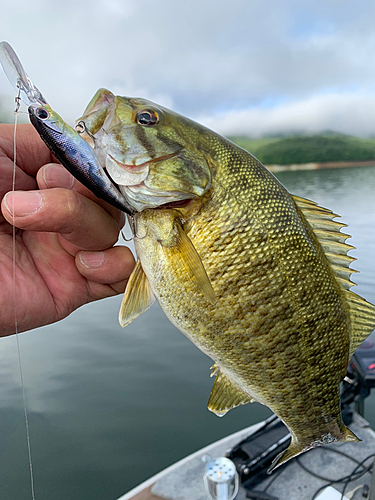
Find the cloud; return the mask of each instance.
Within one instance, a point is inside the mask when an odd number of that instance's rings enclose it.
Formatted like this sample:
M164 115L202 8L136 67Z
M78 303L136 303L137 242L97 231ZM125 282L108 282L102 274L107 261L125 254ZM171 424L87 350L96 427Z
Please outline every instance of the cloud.
M375 95L375 67L372 62L375 51L375 36L372 23L375 13L375 3L368 0L344 3L340 0L251 0L192 0L185 2L170 0L80 0L65 0L63 4L46 0L34 0L32 12L26 0L7 2L2 6L2 36L14 46L30 76L57 111L70 122L81 114L87 103L98 88L105 87L119 94L153 99L191 117L212 116L222 110L278 107L280 102L306 102L320 95ZM13 107L13 98L9 84L0 75L0 93L6 93Z
M312 97L294 102L279 105L270 109L258 108L253 108L245 110L238 109L223 113L219 113L212 116L203 115L198 118L199 122L224 135L248 135L254 137L273 134L306 132L313 133L332 130L347 134L362 136L375 135L375 94L331 94Z

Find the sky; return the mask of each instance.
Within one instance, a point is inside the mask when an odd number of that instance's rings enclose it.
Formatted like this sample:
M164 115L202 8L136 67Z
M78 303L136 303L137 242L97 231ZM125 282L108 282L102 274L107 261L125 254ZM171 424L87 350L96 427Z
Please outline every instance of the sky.
M104 87L119 95L147 98L196 120L225 135L245 135L256 137L272 134L304 132L313 133L331 130L361 136L375 136L375 3L371 0L191 0L63 0L20 0L1 3L0 38L13 46L32 81L38 86L53 108L71 124L79 117L98 88ZM14 100L13 89L0 69L0 110L12 112Z

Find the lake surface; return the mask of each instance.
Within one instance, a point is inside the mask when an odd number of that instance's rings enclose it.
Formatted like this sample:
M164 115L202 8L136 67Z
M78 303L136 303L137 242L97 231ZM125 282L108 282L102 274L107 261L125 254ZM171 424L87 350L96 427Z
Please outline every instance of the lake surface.
M269 416L271 411L258 404L245 405L230 412L223 418L218 418L206 408L213 380L209 377L211 361L169 323L157 304L124 330L119 327L117 319L121 298L117 297L85 306L60 323L21 334L20 341L29 419L36 500L114 500L137 484L179 459L209 443ZM353 290L375 304L375 167L280 173L278 177L291 193L310 198L342 215L342 221L350 226L345 230L354 237L349 242L359 249L350 252L359 260L352 266L361 272L352 278L359 284ZM0 340L0 500L31 499L22 397L20 386L16 339L12 337ZM365 403L366 416L375 429L375 392Z

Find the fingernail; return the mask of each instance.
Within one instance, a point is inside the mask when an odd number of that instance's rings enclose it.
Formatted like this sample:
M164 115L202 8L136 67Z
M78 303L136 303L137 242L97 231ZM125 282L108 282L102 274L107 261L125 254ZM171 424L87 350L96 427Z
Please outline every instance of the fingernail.
M103 264L104 260L104 253L102 252L88 252L86 251L79 254L79 258L82 264L87 268L97 268L101 266Z
M5 205L9 213L13 216L19 217L28 215L36 212L44 205L43 199L40 193L36 191L18 191L14 192L9 192L5 195L4 200Z
M72 188L74 181L74 177L63 167L59 165L50 164L43 168L43 178L47 186L51 188L53 187Z

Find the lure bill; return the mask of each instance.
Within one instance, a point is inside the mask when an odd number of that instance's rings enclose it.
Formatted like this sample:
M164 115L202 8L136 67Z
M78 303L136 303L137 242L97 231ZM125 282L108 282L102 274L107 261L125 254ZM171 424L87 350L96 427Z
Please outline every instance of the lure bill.
M80 134L71 127L56 113L51 108L41 93L28 76L14 50L8 43L3 41L0 45L0 62L10 82L17 92L20 98L28 107L31 122L43 140L54 155L70 173L98 197L130 215L134 212L124 196L117 188L100 163L93 149L83 138Z
M20 92L20 97L25 104L28 105L37 103L41 105L47 104L47 102L37 87L32 82L26 73L20 61L12 47L6 42L0 42L0 61L8 79L16 91L16 92Z

